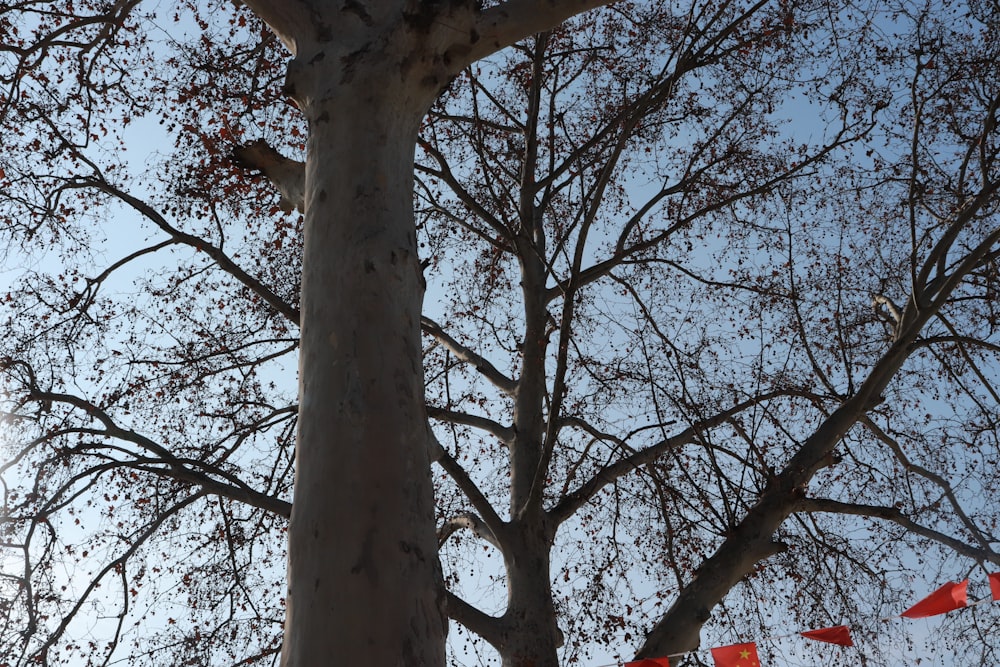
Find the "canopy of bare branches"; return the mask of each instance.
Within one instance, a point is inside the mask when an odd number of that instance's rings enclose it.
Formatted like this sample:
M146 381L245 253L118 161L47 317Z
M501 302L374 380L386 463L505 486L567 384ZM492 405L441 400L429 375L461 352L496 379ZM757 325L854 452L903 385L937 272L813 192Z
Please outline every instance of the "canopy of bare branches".
M1000 11L994 0L868 3L803 0L620 2L560 20L596 3L551 2L553 15L517 22L528 3L420 3L423 14L402 14L410 32L433 41L464 20L498 43L525 30L546 30L495 53L475 33L423 118L412 145L400 146L407 178L382 170L378 132L349 143L315 137L349 135L368 98L354 99L327 134L314 99L285 80L299 17L270 15L267 1L20 0L0 8L0 232L4 242L0 351L3 414L0 525L0 665L277 664L284 639L288 518L311 497L295 486L296 433L316 410L389 430L421 456L398 463L367 454L357 484L384 494L406 475L433 480L442 608L453 623L448 644L453 664L553 665L659 656L790 627L817 627L890 614L940 580L1000 569L1000 505L987 499L1000 485ZM372 193L352 185L348 197L413 202L401 224L418 257L398 256L425 288L420 322L423 365L369 376L331 364L321 372L345 377L344 401L312 407L304 331L332 304L363 302L370 292L314 276L305 300L301 277L324 262L315 228L366 241L382 228L340 207L325 224L323 174L362 169L370 145ZM942 627L955 665L997 662L997 613L984 607L955 616ZM877 636L875 627L859 630L843 664L890 664L907 650L908 636ZM404 404L415 387L420 427L382 420L353 391L370 380ZM380 24L360 2L345 2L344 31ZM385 276L389 261L358 257L358 274ZM402 338L358 310L359 331ZM322 333L338 351L371 347L360 334L349 341ZM325 448L347 458L353 443L328 432Z

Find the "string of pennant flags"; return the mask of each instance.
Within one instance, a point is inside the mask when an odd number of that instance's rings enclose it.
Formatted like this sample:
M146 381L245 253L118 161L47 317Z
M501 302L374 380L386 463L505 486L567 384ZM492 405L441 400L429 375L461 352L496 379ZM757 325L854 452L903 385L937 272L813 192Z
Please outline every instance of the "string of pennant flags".
M895 618L919 619L943 614L962 608L992 601L1000 601L1000 572L989 574L991 598L978 601L970 605L967 598L968 579L958 582L949 582L898 615L878 620L889 620ZM762 667L757 652L757 641L710 648L715 667ZM812 640L850 647L854 645L848 624L801 631L791 634L763 638L760 642L795 636L801 636ZM649 658L624 663L624 667L671 667L671 659L679 658L694 652L685 652L654 658ZM596 667L618 667L619 662Z

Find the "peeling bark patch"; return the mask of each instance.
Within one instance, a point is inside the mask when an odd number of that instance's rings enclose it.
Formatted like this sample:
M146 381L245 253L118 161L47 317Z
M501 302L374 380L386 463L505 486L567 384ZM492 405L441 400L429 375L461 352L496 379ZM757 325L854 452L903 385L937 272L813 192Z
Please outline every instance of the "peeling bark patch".
M361 552L357 560L350 570L352 574L359 574L363 571L367 571L368 580L374 584L378 582L378 574L373 557L373 539L372 532L369 531L362 545Z
M406 554L413 554L416 559L422 562L426 561L422 549L418 546L412 545L404 541L400 541L399 544L401 551Z
M317 27L316 33L318 42L329 42L333 41L333 32L330 25L318 21L316 28Z
M346 0L341 10L344 13L350 13L355 15L367 26L373 26L373 20L371 16L367 11L363 4L357 0Z
M479 32L471 28L469 36L469 43L474 44L478 42L480 38Z
M318 200L321 202L325 202L327 197L327 194L325 189L321 189L319 193L318 194Z
M322 61L325 57L325 51L320 51L310 59L309 63L312 64Z
M412 640L408 637L404 640L402 648L403 658L403 664L408 665L416 665L421 663L420 656L414 649Z
M374 262L369 259L364 261L364 269L366 273L371 273L377 270Z
M365 46L342 57L341 61L343 65L343 74L341 78L341 83L347 83L353 79L357 63L367 54L371 46L370 44L366 44Z

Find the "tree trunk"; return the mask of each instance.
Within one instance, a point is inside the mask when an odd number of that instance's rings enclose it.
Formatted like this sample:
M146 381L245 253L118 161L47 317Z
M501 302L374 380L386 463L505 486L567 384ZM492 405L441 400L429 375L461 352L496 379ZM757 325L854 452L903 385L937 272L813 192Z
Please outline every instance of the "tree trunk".
M536 515L534 520L511 523L504 557L508 584L508 608L503 618L504 630L500 651L503 667L558 667L557 649L562 645L562 636L557 624L555 610L551 594L550 561L552 534L545 521Z
M420 330L423 283L416 248L412 201L412 168L418 125L438 86L410 85L389 56L366 55L355 72L344 61L351 56L325 54L320 45L310 50L301 49L289 70L288 87L310 121L306 183L306 214L303 263L299 433L296 454L295 500L289 529L288 604L282 664L288 667L331 665L443 665L446 626L434 531L432 488L427 455Z
M283 667L315 667L326 664L444 666L445 596L438 565L423 389L420 318L424 285L417 255L412 202L414 153L419 125L431 103L454 75L470 63L608 0L509 1L482 11L477 2L428 3L411 0L342 3L283 0L245 0L295 55L288 68L287 89L310 124L305 183L305 221L301 305L300 397L294 502L289 528L288 593L282 661Z

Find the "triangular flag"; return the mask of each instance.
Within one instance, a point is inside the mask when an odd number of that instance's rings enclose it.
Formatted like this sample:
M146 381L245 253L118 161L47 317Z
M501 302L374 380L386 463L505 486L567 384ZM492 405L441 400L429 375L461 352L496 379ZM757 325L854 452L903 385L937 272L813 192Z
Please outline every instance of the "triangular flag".
M992 597L993 601L1000 601L1000 572L989 574L989 579Z
M664 657L665 658L660 658L646 659L625 663L625 667L670 667L669 659Z
M799 633L805 637L811 639L840 645L850 647L853 643L848 626L844 625L806 631Z
M745 643L710 649L711 653L717 667L760 667L760 664L755 643Z
M947 583L902 613L901 617L912 618L922 618L941 614L967 606L967 589L968 579L958 583Z

